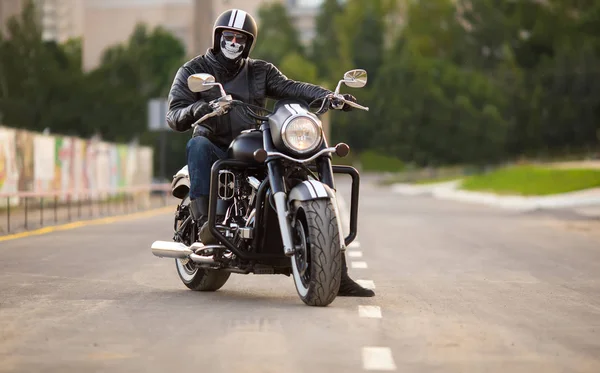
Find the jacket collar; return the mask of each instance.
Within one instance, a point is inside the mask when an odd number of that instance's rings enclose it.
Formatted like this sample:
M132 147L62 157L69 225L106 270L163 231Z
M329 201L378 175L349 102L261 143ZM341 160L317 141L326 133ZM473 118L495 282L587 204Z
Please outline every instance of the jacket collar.
M227 59L220 53L215 54L214 50L210 48L205 55L209 63L214 67L218 74L224 77L229 78L236 76L245 64L246 60L243 58L235 62L231 61Z

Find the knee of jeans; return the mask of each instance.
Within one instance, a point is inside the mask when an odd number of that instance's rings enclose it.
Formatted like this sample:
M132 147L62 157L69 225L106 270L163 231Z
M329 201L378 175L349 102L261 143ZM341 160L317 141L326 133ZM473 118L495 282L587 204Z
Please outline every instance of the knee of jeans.
M189 140L187 144L187 150L188 154L191 151L205 153L211 150L212 144L206 137L201 136L197 136Z

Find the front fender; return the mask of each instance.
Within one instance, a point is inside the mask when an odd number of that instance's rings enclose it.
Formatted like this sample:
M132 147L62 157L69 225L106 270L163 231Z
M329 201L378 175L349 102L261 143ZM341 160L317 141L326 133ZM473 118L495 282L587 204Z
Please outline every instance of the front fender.
M322 199L330 199L333 205L335 211L339 234L340 244L340 249L345 252L346 248L342 224L336 196L335 192L327 185L319 181L313 180L305 181L295 186L290 192L288 198L288 202L290 206L294 206L296 201L301 202Z
M335 194L328 185L322 183L322 182L314 180L308 180L310 181L305 181L297 185L290 191L288 200L291 205L295 201L301 201L301 202L319 199L335 199Z

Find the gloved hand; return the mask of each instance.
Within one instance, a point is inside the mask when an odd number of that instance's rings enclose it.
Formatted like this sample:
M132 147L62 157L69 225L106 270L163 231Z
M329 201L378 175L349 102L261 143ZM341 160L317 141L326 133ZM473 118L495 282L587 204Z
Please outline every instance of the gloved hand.
M194 103L191 110L193 116L195 120L198 120L208 113L212 112L212 110L209 104L201 101L197 101L199 102Z
M342 102L341 100L338 100L334 98L331 103L331 107L334 109L338 108L341 106ZM357 102L356 98L350 94L343 94L344 99L348 101ZM346 103L343 103L343 107L340 109L346 112L354 110L353 109L353 107L352 107Z
M226 97L222 97L214 100L209 103L209 105L212 110L212 111L217 112L217 115L223 115L229 112L231 103L231 98L232 97L228 96Z
M357 99L353 96L350 94L343 94L344 98L348 101L355 103L357 102ZM345 103L343 108L342 110L346 112L354 110L353 109L353 107Z

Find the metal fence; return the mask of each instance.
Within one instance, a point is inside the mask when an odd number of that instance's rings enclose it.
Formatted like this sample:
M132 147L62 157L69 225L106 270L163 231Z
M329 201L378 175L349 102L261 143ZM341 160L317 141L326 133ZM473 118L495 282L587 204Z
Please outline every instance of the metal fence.
M176 202L170 193L170 184L155 184L151 185L137 186L98 190L79 190L73 191L0 193L0 235L42 228L47 226L89 219L119 215L137 212L165 206Z

